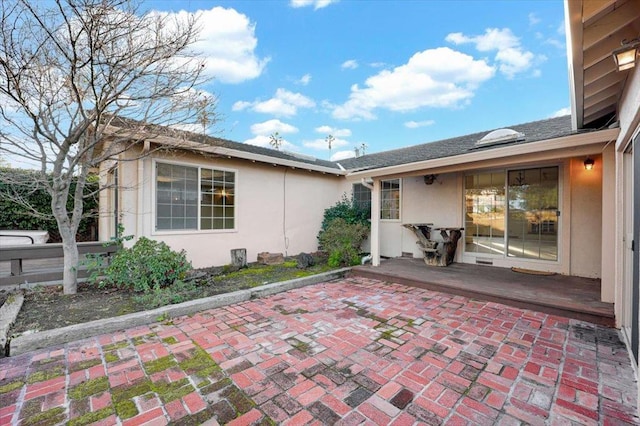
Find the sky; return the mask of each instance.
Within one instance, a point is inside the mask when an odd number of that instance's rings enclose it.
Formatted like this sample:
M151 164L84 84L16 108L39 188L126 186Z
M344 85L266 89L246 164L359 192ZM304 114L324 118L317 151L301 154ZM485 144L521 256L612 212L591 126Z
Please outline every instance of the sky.
M202 28L201 39L194 48L207 58L207 74L213 78L203 89L216 95L222 120L210 131L212 135L239 142L269 147L270 136L276 132L282 137L282 150L335 160L355 155L355 148L368 154L551 117L569 113L569 92L564 27L563 4L561 0L512 1L346 0L298 0L178 1L144 1L145 7L166 12L198 13ZM326 142L329 135L333 137L331 150Z

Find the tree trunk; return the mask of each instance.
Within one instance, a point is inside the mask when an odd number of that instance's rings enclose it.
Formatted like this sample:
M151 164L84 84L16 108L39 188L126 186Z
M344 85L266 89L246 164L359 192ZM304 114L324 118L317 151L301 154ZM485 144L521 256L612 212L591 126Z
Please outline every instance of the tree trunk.
M77 280L79 261L79 254L75 234L68 235L68 233L62 233L61 231L64 259L63 282L63 290L64 294L76 294L77 290Z

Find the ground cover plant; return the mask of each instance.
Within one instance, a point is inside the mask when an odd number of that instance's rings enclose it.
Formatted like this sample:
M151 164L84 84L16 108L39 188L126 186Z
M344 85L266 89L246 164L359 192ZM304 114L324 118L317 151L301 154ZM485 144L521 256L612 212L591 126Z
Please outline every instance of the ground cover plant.
M79 285L77 295L63 295L61 286L36 287L25 291L25 302L11 330L11 334L15 335L51 329L151 309L156 307L239 290L252 288L267 284L313 275L333 269L327 265L326 256L319 254L314 256L315 265L303 269L299 268L296 258L287 258L283 264L277 265L249 264L247 268L239 269L228 266L192 270L187 273L183 280L178 280L172 285L145 292L136 292L132 287L124 288L86 283Z

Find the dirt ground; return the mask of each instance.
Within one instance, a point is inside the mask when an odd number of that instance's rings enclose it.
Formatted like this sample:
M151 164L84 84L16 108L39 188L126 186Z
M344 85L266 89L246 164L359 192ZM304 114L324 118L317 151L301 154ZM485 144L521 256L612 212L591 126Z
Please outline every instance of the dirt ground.
M134 292L115 289L101 289L94 285L80 284L76 295L62 295L62 286L37 287L31 290L25 291L25 299L21 310L9 333L15 337L21 334L47 330L95 320L127 314L153 308L137 300ZM184 294L180 302L234 291L311 275L331 270L322 259L317 259L314 266L304 269L297 269L295 258L280 265L267 266L258 264L250 264L248 268L229 272L227 268L211 268L192 271L192 278L197 285L197 293ZM0 301L4 302L7 293L0 292Z

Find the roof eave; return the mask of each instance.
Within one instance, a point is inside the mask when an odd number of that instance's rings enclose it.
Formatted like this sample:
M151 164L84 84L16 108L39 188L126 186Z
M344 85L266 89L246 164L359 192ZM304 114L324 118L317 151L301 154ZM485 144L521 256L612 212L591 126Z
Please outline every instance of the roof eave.
M584 74L582 8L582 2L573 0L565 0L565 29L568 63L568 70L572 124L572 129L575 131L583 127L584 121Z
M360 178L365 177L372 178L406 174L426 170L472 163L489 160L519 156L523 154L523 147L526 147L526 154L542 153L555 150L573 148L601 143L605 143L616 140L619 132L618 128L598 131L527 143L511 145L488 150L477 151L463 154L386 167L361 171L350 172L347 176L351 178Z
M234 158L273 165L317 172L324 174L332 174L338 176L344 176L348 172L337 167L334 168L291 160L238 150L217 145L208 145L186 139L176 139L169 136L159 135L154 135L148 138L144 138L139 134L132 134L131 136L149 142L154 143L174 149L210 154L230 158ZM119 133L126 136L127 135L120 130Z

